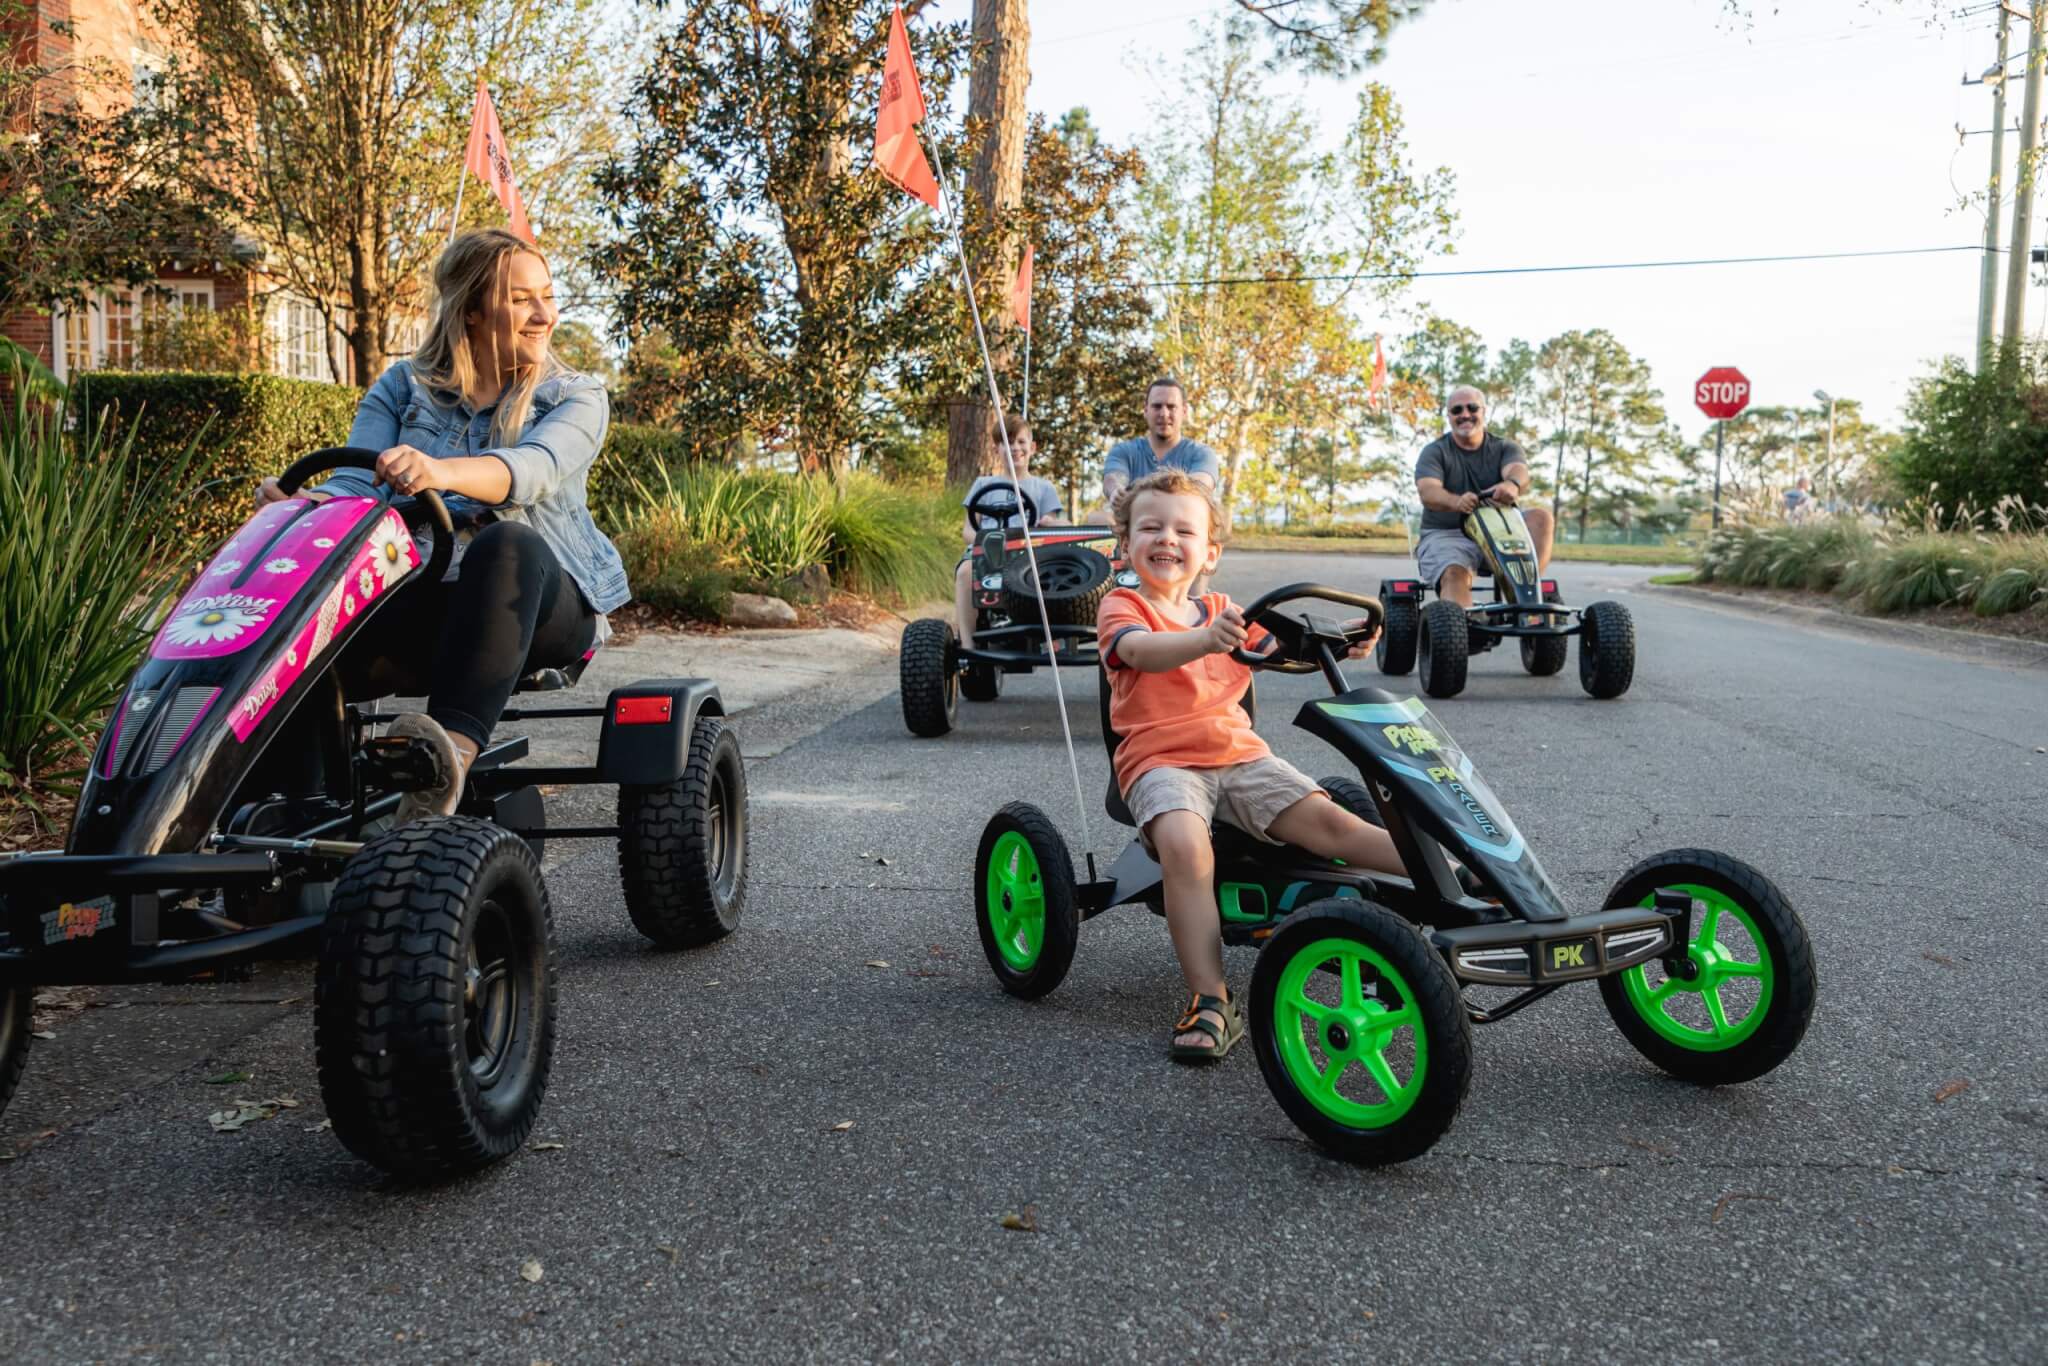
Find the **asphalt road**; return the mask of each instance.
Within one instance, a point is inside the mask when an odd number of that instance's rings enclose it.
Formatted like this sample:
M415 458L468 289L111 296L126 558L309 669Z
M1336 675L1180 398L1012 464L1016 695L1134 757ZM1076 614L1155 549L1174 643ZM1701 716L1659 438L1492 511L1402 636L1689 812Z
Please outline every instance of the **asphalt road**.
M752 894L738 934L695 954L652 953L625 921L610 848L550 849L565 1002L552 1090L532 1150L480 1176L424 1191L387 1182L320 1131L304 972L272 972L222 998L193 988L111 993L59 1020L0 1130L0 1215L0 1360L1053 1360L2041 1360L2048 1334L2048 1055L2039 1001L2048 672L1717 609L1647 588L1644 568L1560 566L1568 602L1613 596L1636 613L1641 663L1624 700L1592 703L1566 674L1531 680L1506 649L1476 660L1466 695L1433 708L1477 762L1565 892L1588 907L1640 855L1698 843L1762 866L1795 900L1816 942L1821 1001L1802 1049L1764 1080L1712 1092L1669 1081L1634 1053L1584 986L1475 1034L1475 1076L1461 1119L1433 1152L1396 1170L1353 1170L1306 1145L1267 1092L1248 1048L1208 1071L1172 1067L1163 1044L1182 992L1162 923L1130 908L1088 923L1068 982L1036 1005L998 992L976 944L969 879L981 823L1006 800L1036 800L1081 844L1049 676L1020 678L940 742L906 735L889 670L855 673L742 716L753 798ZM1389 562L1237 552L1218 581L1240 598L1296 577L1371 589ZM1088 677L1070 673L1091 845L1106 856L1122 843L1096 804L1106 774ZM1311 676L1263 683L1264 734L1315 774L1337 760L1285 721L1322 683ZM231 1136L206 1122L230 1095L302 1102ZM1233 983L1249 981L1251 950L1232 951ZM597 814L564 799L558 821Z

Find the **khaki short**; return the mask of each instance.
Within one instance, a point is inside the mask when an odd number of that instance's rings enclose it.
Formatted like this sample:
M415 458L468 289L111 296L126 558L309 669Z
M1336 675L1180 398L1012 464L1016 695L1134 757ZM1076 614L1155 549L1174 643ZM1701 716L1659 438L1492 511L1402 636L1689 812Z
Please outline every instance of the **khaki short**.
M1324 790L1285 760L1270 756L1222 768L1194 769L1160 767L1141 774L1125 801L1141 832L1155 817L1173 810L1190 810L1212 824L1217 815L1264 842L1278 844L1266 834L1273 821L1298 801Z

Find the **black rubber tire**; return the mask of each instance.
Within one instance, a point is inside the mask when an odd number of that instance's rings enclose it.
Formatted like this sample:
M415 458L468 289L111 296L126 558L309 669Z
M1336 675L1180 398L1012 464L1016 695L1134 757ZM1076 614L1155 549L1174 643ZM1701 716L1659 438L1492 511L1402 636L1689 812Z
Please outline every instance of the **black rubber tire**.
M1026 802L1011 802L999 810L985 826L977 854L974 880L977 928L986 959L1004 991L1024 999L1037 999L1053 991L1068 973L1075 951L1080 923L1072 863L1067 846L1056 825L1038 807ZM1029 968L1020 970L1006 961L999 948L990 914L989 881L991 863L997 843L1008 833L1020 834L1037 864L1036 884L1044 900L1044 929L1039 954Z
M1427 604L1422 611L1417 650L1418 679L1423 693L1436 698L1454 697L1464 689L1467 679L1470 643L1465 609L1453 602L1440 599Z
M32 1043L32 1007L34 987L24 984L0 987L0 1115L4 1113L23 1075Z
M1356 779L1342 776L1319 778L1318 783L1338 805L1374 826L1384 828L1384 823L1376 802L1365 784Z
M1553 676L1561 670L1569 655L1569 637L1563 636L1520 637L1521 656L1524 669L1532 676L1545 677Z
M1109 559L1086 545L1036 547L1035 554L1046 583L1045 598L1047 619L1054 625L1093 625L1103 600L1113 588L1113 568ZM1010 556L1003 573L1004 605L1014 620L1033 622L1041 620L1031 562L1020 552Z
M1592 603L1582 614L1579 656L1581 685L1595 699L1612 699L1625 693L1632 683L1635 661L1635 634L1631 615L1624 605L1609 601Z
M1602 1000L1618 1028L1643 1056L1674 1077L1707 1086L1746 1082L1773 1070L1796 1049L1809 1025L1817 997L1817 977L1811 940L1788 898L1765 874L1748 864L1716 851L1687 848L1667 851L1642 860L1624 874L1602 904L1608 907L1637 906L1661 885L1692 884L1713 889L1735 901L1754 920L1773 968L1772 995L1758 1028L1734 1047L1713 1053L1686 1048L1655 1032L1629 1000L1620 973L1598 979Z
M1375 663L1382 674L1400 676L1410 673L1415 665L1421 610L1418 600L1406 598L1389 598L1384 604L1384 618L1380 636L1374 647Z
M418 1180L478 1169L519 1149L535 1124L551 1071L558 997L551 905L529 846L506 829L475 818L458 816L410 822L371 841L345 864L334 890L316 975L315 1050L320 1087L335 1134L350 1151L391 1173ZM475 973L502 963L505 975L482 1002L473 999ZM496 1029L503 1026L495 1050L480 1050L475 1035Z
M619 864L627 911L636 930L662 948L688 948L710 943L733 932L745 907L749 854L746 773L737 737L721 717L700 714L694 725L685 773L673 783L642 787L621 785L618 796Z
M1349 1162L1378 1166L1410 1160L1431 1148L1453 1124L1469 1087L1472 1059L1470 1027L1458 986L1445 962L1410 924L1377 903L1331 898L1313 902L1290 915L1261 949L1253 974L1247 1010L1255 1053L1267 1086L1292 1121L1320 1147ZM1280 1055L1276 1001L1279 984L1291 957L1326 937L1348 939L1367 944L1401 974L1411 988L1428 1048L1428 1065L1420 1094L1406 1114L1381 1129L1350 1126L1320 1109L1295 1085Z
M957 637L951 623L941 619L921 619L908 626L902 638L899 659L900 697L905 724L913 734L929 738L949 734L956 722L959 696L959 673L957 665Z
M960 675L960 692L967 700L979 703L993 702L999 699L1002 691L1003 672L999 667L989 663L969 661Z

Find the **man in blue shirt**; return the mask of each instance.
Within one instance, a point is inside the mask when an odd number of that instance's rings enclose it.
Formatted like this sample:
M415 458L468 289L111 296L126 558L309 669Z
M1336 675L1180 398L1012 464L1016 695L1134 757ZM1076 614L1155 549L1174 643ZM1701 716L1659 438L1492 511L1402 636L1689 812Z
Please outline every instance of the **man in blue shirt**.
M1107 454L1102 477L1102 488L1106 511L1122 488L1166 465L1181 468L1214 491L1220 483L1221 471L1219 458L1211 448L1181 435L1188 408L1184 390L1176 379L1161 376L1148 387L1145 405L1148 434L1116 444Z

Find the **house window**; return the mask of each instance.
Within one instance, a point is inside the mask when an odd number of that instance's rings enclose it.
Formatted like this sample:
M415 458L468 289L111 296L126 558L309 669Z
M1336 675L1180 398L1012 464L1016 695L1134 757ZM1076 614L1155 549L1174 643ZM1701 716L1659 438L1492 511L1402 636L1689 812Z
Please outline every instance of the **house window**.
M160 281L135 287L102 290L82 307L61 310L57 319L63 375L97 369L132 369L136 365L139 315L142 309L213 309L213 282L208 280Z
M280 373L295 378L314 380L330 380L325 319L313 303L296 295L278 295L273 327L277 338L277 367Z

